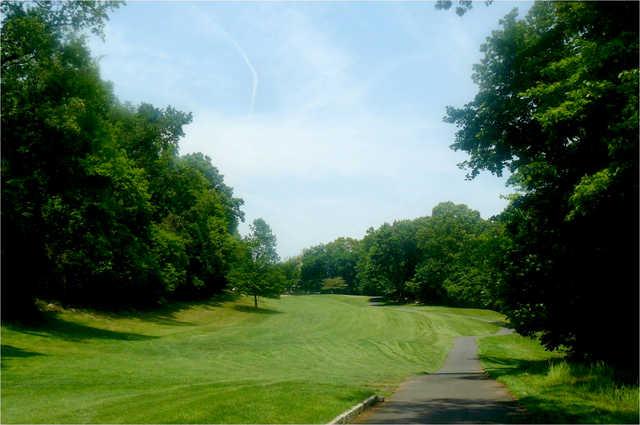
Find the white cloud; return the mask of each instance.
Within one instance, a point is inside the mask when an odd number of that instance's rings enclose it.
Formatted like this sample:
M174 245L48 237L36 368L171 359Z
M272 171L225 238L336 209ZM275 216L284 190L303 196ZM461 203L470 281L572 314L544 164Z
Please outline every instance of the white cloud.
M449 200L466 203L481 210L485 216L497 213L505 204L494 195L502 183L491 177L472 182L464 182L464 172L455 167L465 156L450 150L448 146L452 130L439 123L425 125L424 120L375 116L360 120L300 121L270 116L234 119L211 113L196 116L193 124L186 129L187 135L182 146L184 151L201 151L211 156L227 181L246 202L245 209L249 221L261 215L271 224L279 238L281 255L293 255L303 247L344 235L360 237L367 227L380 225L383 221L427 215L437 202Z
M464 172L455 167L465 156L448 149L454 129L439 120L432 121L421 115L379 113L372 110L367 97L399 69L413 64L424 57L422 52L380 61L380 66L370 70L366 79L356 73L357 56L342 47L326 33L316 29L310 18L296 11L287 12L262 24L273 31L279 43L269 52L272 60L262 74L265 83L276 87L281 100L280 109L267 113L257 113L250 117L239 117L208 110L197 111L182 146L184 151L201 151L211 156L237 194L245 199L248 221L261 215L270 223L279 239L280 253L285 256L295 255L304 247L327 241L342 235L361 237L369 226L378 226L385 221L426 215L437 202L449 200L470 203L472 207L482 209L485 215L497 213L505 204L492 194L503 184L493 178L469 183L464 181ZM455 35L454 45L466 50L468 39Z
M250 119L229 117L209 112L195 114L194 123L186 128L187 136L182 144L184 151L202 150L210 152L227 173L238 179L272 176L299 178L320 178L333 176L348 177L377 175L393 177L423 163L425 159L432 165L428 168L434 171L444 171L451 168L452 164L447 162L456 156L443 141L442 125L428 126L421 120L403 122L401 118L377 116L362 117L356 120L347 118L330 120L305 121L274 116L254 117Z
M464 181L464 172L455 167L466 155L449 150L454 128L441 122L441 116L427 116L410 105L395 105L396 113L374 108L372 98L384 103L390 89L424 89L429 85L443 85L437 77L425 82L418 64L440 61L442 47L437 51L424 48L437 31L421 28L421 21L403 15L405 28L412 34L416 45L390 57L370 57L364 66L362 54L349 48L302 10L285 4L231 22L213 14L215 4L188 8L189 35L198 43L186 45L178 61L174 51L136 41L131 29L108 27L108 48L96 49L112 58L105 58L105 73L135 101L148 100L161 106L172 104L194 112L194 122L185 128L186 136L180 146L183 153L199 151L210 156L236 194L244 199L248 221L261 216L274 228L282 256L296 255L302 248L342 236L361 237L369 226L378 226L385 221L426 215L437 202L449 200L468 204L487 215L497 213L504 205L495 192L506 192L499 180L483 177L471 183ZM449 40L443 40L455 54L442 65L441 75L459 71L468 81L468 70L459 68L473 47L459 17L443 14L443 21L455 20ZM403 82L404 75L416 80ZM238 108L227 106L236 101Z

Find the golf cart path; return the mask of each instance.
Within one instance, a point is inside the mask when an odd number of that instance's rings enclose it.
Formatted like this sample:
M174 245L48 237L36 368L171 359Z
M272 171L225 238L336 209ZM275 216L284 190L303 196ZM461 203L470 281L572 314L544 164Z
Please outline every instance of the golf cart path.
M508 423L521 422L523 412L503 385L488 377L482 369L477 354L477 337L457 337L444 365L438 372L412 377L401 385L395 393L384 402L356 418L356 423L383 423L387 424L410 423ZM509 329L501 329L498 334L510 333Z

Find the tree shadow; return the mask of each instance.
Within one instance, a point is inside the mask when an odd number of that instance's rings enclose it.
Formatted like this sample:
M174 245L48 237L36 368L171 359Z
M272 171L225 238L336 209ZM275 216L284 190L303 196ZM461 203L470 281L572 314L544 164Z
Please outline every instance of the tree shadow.
M28 357L39 356L43 355L42 353L25 350L23 349L6 344L1 344L0 349L0 354L2 358L23 358Z
M523 413L515 401L496 401L488 399L453 398L436 398L418 402L402 401L392 401L384 403L375 408L371 415L364 418L364 423L393 423L397 424L416 423L521 423L523 419Z
M17 332L44 337L54 337L69 341L79 341L97 339L120 340L137 341L153 339L158 337L148 335L126 332L114 331L95 327L65 320L52 313L45 313L44 319L36 324L26 324L10 323L6 324L7 328L11 329Z
M479 355L480 361L500 365L499 367L485 368L486 372L490 374L493 377L498 377L508 375L517 375L525 373L542 374L547 372L552 365L563 361L562 359L528 360L513 358L500 357L483 355Z
M175 301L145 309L129 310L123 310L115 312L101 312L113 318L135 318L142 321L163 325L174 326L192 326L196 323L180 320L176 317L182 312L197 307L212 310L221 306L226 302L234 301L238 299L239 295L226 291L215 295L205 300L193 300Z
M58 312L62 311L66 308L76 311L91 313L96 313L102 316L112 319L134 319L155 324L169 326L192 326L196 323L178 319L177 316L182 312L197 307L212 310L221 306L226 302L238 300L239 295L228 292L222 292L211 297L205 300L193 300L173 301L169 303L156 304L151 306L132 308L119 308L115 310L104 307L91 307L81 306L76 308L73 304L61 306L40 301L40 310L37 316L28 321L14 322L14 325L25 327L45 326L47 321L51 318L52 314Z
M559 404L557 400L531 396L524 396L518 400L527 410L524 417L527 423L563 424L576 423L594 423L594 418L598 418L598 423L638 424L638 416L637 412L624 412L609 410L603 407L594 408L593 406L585 403L569 402L564 400Z
M9 321L3 320L3 326L18 332L45 337L55 337L70 341L79 341L93 339L104 339L136 341L154 339L159 337L129 332L116 331L100 328L63 319L58 313L65 310L58 305L48 304L42 300L38 314L26 321ZM226 302L238 300L238 295L228 292L223 292L206 300L196 301L179 301L143 309L111 311L99 308L79 308L75 310L72 305L65 307L73 310L88 313L97 313L102 316L112 319L137 319L141 321L168 326L192 326L196 323L178 319L177 316L183 311L198 307L212 310L220 307ZM262 309L254 312L252 308L250 312L268 314L269 312L280 313L279 311Z
M370 297L368 301L370 306L397 306L410 304L411 303L404 302L388 299L382 296L372 296L374 297Z
M559 402L564 387L573 386L601 388L605 383L606 377L592 376L590 381L586 379L588 366L570 363L571 373L579 382L572 384L564 382L545 384L550 397L524 396L518 399L519 403L526 408L525 421L529 423L585 423L593 422L593 417L600 417L604 419L603 423L638 423L638 412L632 413L615 411L613 405L611 409L596 407L586 401L583 403L570 401L565 398ZM489 362L500 366L484 369L493 378L499 378L505 376L532 375L546 376L553 366L566 361L561 358L538 360L528 360L508 357L480 355L480 361Z
M283 312L278 310L271 309L259 307L259 308L243 305L236 305L232 307L234 310L246 313L261 314L271 315L274 314L283 314Z

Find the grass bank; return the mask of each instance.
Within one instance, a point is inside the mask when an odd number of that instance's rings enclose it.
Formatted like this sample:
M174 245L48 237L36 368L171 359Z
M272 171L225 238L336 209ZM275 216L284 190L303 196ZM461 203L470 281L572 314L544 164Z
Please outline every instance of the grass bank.
M614 380L612 369L601 364L589 366L567 362L561 354L548 352L535 340L514 334L481 338L479 345L479 353L482 364L490 375L506 385L531 415L530 419L531 423L638 423L640 419L639 414L639 389L637 385L622 385Z
M437 370L441 366L454 337L462 335L490 335L498 329L499 314L482 310L413 306L369 306L367 298L333 295L285 296L278 300L264 300L259 311L252 309L250 299L177 306L161 312L123 315L65 310L53 315L44 327L2 327L2 423L323 423L357 402L374 393L386 394L409 375Z

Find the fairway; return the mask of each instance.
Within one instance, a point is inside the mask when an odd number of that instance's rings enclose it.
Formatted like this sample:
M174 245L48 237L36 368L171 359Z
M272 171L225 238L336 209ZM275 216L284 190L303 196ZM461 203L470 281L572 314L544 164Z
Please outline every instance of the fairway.
M185 306L172 312L138 314L131 316L65 311L58 313L48 326L37 328L2 327L2 422L7 423L104 422L117 423L322 423L371 394L387 394L409 375L433 371L440 367L455 335L489 335L499 328L492 322L503 319L498 313L482 310L413 306L369 306L367 297L329 295L285 296L278 300L263 300L259 311L252 310L250 299Z

